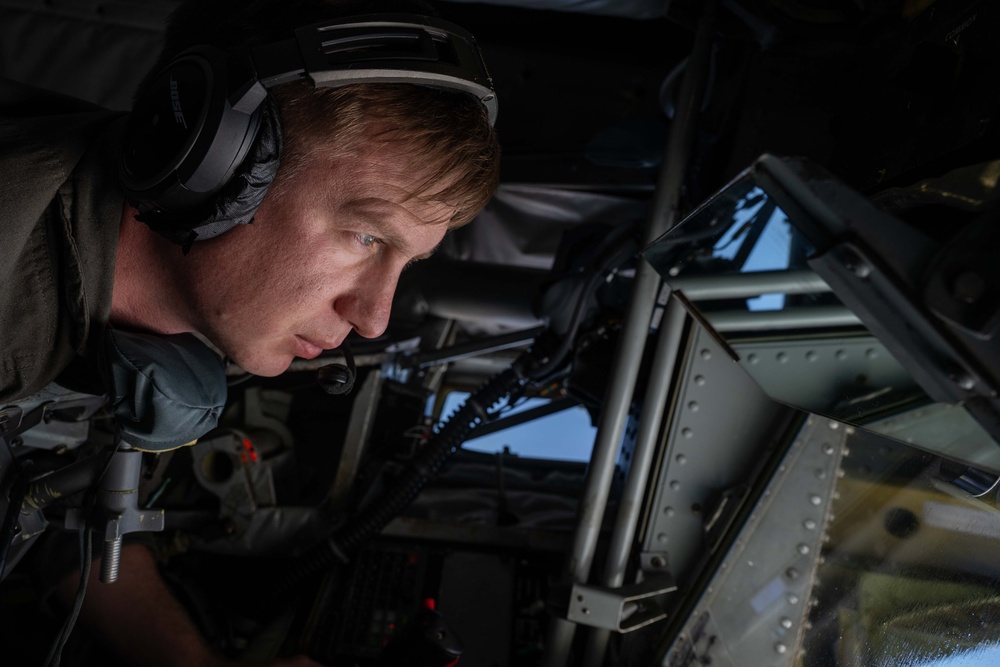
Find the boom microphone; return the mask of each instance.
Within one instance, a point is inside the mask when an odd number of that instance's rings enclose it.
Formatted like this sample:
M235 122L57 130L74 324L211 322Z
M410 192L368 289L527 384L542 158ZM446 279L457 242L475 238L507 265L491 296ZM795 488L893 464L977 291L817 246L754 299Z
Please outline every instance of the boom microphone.
M333 395L347 394L351 391L354 385L356 374L356 364L348 343L344 341L341 346L347 365L334 363L319 368L317 372L317 381L326 392Z

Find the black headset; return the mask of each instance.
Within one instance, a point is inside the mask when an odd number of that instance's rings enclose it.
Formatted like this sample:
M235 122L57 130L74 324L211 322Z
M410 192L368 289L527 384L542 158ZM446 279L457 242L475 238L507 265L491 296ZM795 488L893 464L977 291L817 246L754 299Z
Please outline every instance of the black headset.
M185 248L197 240L211 238L251 221L278 169L282 132L276 106L266 89L280 84L308 78L316 87L339 87L357 83L409 83L471 94L482 102L492 125L497 117L497 98L482 55L472 35L457 25L432 17L404 14L354 16L299 28L293 38L252 48L238 56L215 47L201 46L185 50L155 75L138 97L125 129L119 175L127 199L139 212L138 219ZM357 370L347 342L342 346L348 364L331 364L320 369L317 380L328 393L341 394L351 391Z
M409 83L471 94L482 102L492 125L497 115L497 98L481 53L472 35L457 25L435 18L408 13L348 17L298 28L294 38L253 47L236 56L213 46L199 46L184 51L153 77L139 95L125 129L119 175L127 199L139 212L139 219L173 241L187 247L195 240L212 238L240 224L250 222L276 172L281 148L281 129L277 111L266 89L303 78L318 87L339 87L357 83Z

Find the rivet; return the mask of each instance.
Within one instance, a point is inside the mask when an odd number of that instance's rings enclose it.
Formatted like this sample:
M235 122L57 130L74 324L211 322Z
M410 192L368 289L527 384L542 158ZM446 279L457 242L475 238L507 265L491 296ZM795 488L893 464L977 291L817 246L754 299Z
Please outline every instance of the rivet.
M817 526L816 520L811 519L807 519L803 522L803 526L808 530L815 530Z
M693 436L693 432L691 428L684 427L681 431L681 435L686 438L690 438Z
M700 355L703 360L710 360L712 355L711 356L711 351L708 349L703 349L700 351Z
M752 353L748 355L747 359L750 364L756 364L759 362L759 358L757 354L756 353Z
M695 401L691 401L688 405L688 409L693 412L697 412L700 408L699 404Z
M679 481L677 480L674 480L670 481L669 486L672 490L676 491L680 489L681 485Z
M807 555L810 551L810 547L804 543L800 543L797 548L798 552L803 555Z
M814 351L808 351L805 356L806 360L810 362L814 362L817 360L818 356L816 352Z
M835 359L839 361L845 361L848 355L845 350L837 350L834 355Z
M787 617L783 617L780 621L781 628L788 629L792 628L793 624L792 620Z
M694 380L695 384L699 386L704 386L706 383L704 376L698 375L694 377Z
M794 567L791 567L786 570L785 574L788 579L795 580L800 576L800 572Z
M672 506L668 506L663 509L664 516L665 515L671 517L675 515L675 511L673 507Z
M678 454L675 458L676 462L680 465L683 465L687 463L687 459L685 455L683 454Z
M786 353L784 352L779 352L776 356L777 361L780 363L786 363L788 358Z
M786 653L788 648L787 645L781 642L777 642L774 647L775 653L782 654Z
M811 495L809 498L810 503L814 505L814 506L818 506L822 504L822 499L820 496L816 495Z
M962 389L968 391L972 390L975 386L975 380L969 375L964 373L960 373L953 378L954 382Z

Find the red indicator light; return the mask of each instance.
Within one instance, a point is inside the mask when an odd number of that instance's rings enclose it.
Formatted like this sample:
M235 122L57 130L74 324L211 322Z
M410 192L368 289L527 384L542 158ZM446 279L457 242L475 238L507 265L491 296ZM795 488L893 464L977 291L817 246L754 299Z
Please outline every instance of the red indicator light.
M423 600L423 605L424 609L432 611L436 609L436 603L435 599L431 598L427 598Z
M252 450L253 446L250 440L248 439L244 439L243 441L243 445L244 449L248 450Z
M250 456L250 460L254 462L258 461L258 456L256 452L252 450L249 452Z

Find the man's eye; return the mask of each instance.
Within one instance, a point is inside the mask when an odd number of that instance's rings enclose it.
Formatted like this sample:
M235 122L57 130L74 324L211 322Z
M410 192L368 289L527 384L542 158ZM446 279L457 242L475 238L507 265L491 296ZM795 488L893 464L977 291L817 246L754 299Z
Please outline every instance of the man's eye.
M376 245L380 240L376 237L368 234L360 233L356 233L356 237L361 244L366 247L370 247Z

